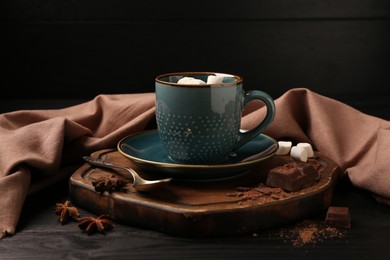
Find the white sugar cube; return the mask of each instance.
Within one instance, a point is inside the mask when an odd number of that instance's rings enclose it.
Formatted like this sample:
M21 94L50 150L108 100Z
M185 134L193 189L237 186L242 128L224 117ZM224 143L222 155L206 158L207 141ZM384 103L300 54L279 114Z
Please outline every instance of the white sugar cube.
M291 148L290 155L291 157L296 160L304 162L307 162L308 156L307 150L305 148L296 146L294 146Z
M292 146L292 142L290 141L278 141L278 150L276 151L276 155L285 155L289 154L290 150Z
M218 75L210 75L209 77L208 75L207 84L219 84L223 82L224 76Z
M306 150L308 154L308 158L314 157L314 152L312 147L311 144L307 143L299 143L298 142L297 147L301 147L305 149L306 149Z
M199 79L196 79L192 77L184 77L182 78L176 83L185 85L187 84L190 85L197 85L206 84L205 82Z

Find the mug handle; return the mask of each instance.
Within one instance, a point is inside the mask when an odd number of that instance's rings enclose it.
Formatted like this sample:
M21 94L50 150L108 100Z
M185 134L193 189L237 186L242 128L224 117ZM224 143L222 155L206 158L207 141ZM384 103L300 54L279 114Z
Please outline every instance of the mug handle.
M271 96L266 93L262 91L256 90L251 90L246 93L244 97L243 108L251 101L257 99L262 101L266 105L267 111L266 115L262 122L254 128L248 131L244 132L240 132L239 135L238 140L235 146L235 150L242 146L261 133L268 127L273 120L275 116L275 105L273 100Z

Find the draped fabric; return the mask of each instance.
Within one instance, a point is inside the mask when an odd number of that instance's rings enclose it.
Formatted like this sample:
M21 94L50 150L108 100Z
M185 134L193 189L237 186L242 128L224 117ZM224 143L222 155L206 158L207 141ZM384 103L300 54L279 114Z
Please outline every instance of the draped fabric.
M155 120L155 93L136 94L97 95L93 100L74 106L61 109L45 110L21 110L0 115L0 237L14 234L25 200L29 193L44 189L61 179L70 177L65 169L70 165L81 163L81 156L103 149L116 147L118 141L129 134L138 132L150 126ZM390 122L382 119L365 114L339 101L323 96L304 88L296 88L288 91L275 100L276 110L275 119L264 133L278 140L288 140L296 142L310 142L315 149L326 155L337 163L355 186L370 191L382 203L390 204ZM265 107L255 103L248 105L243 114L242 128L251 129L265 116Z

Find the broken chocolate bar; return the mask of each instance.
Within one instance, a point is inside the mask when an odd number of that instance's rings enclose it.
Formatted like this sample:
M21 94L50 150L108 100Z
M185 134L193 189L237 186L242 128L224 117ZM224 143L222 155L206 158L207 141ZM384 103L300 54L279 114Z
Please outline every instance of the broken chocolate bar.
M270 170L267 178L266 185L273 187L279 187L284 190L290 192L297 191L304 188L308 187L316 183L320 176L319 171L314 166L310 164L301 163L294 161L292 161L281 166L276 167Z
M338 207L332 206L328 208L325 220L325 222L329 224L337 227L346 228L351 228L350 216L349 209L346 207Z

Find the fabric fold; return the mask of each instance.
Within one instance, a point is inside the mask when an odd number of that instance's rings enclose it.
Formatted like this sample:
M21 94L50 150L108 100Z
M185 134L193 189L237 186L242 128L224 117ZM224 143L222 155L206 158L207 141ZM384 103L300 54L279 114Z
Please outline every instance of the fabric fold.
M81 162L82 156L101 149L114 148L119 140L128 135L143 130L152 122L155 127L155 93L136 94L99 95L89 102L61 109L45 110L26 110L0 114L0 237L14 234L28 192L42 189L54 181L69 177L64 168ZM390 204L390 122L385 120L365 114L341 102L321 95L305 88L297 88L290 90L275 100L276 108L275 119L265 133L277 140L289 140L295 142L310 142L316 150L323 153L336 162L349 177L354 185L372 192L380 203ZM248 129L253 128L265 115L265 107L256 103L249 104L244 113L242 127ZM42 183L33 183L32 179L36 180Z
M61 168L81 162L82 156L101 149L114 147L119 140L129 134L143 130L150 120L154 118L154 95L150 93L144 94L100 95L88 102L62 109L54 110L33 110L17 111L0 115L0 237L14 234L25 199L29 191L35 191L46 186L45 183L51 183L55 180L59 180L68 176ZM31 183L32 178L40 181L42 183Z
M347 174L353 184L357 187L371 191L375 195L380 195L380 202L390 205L390 122L383 119L365 114L341 102L318 94L304 88L290 90L275 101L277 109L275 119L265 133L279 140L284 139L299 142L310 142L316 150L320 151L334 161L340 166L343 173ZM243 126L249 129L255 126L264 115L264 111L260 108L251 108L252 112L246 115L243 120Z

